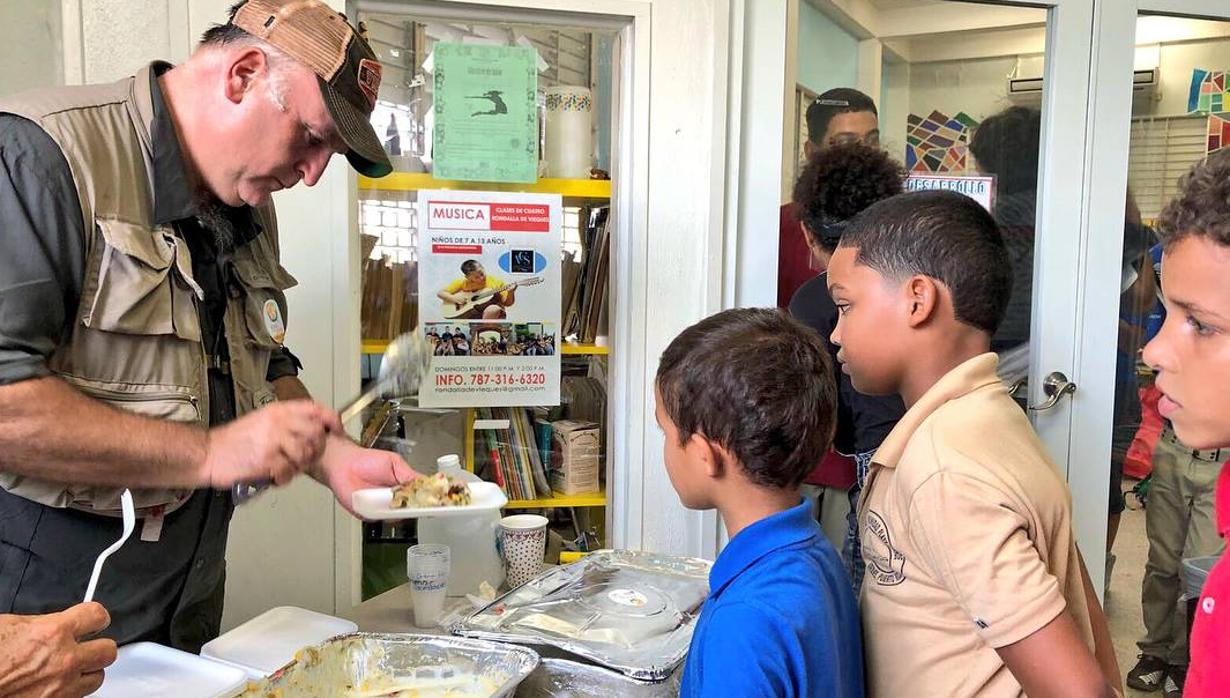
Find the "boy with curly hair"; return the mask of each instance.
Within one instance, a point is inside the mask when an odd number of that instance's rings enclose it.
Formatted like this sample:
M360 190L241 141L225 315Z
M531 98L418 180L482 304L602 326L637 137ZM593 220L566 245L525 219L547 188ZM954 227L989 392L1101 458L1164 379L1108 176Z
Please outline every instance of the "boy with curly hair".
M857 534L856 507L873 454L906 410L898 395L876 396L863 394L853 389L848 375L838 370L837 348L829 339L838 322L838 311L827 289L827 271L801 285L790 301L789 310L792 317L818 332L833 360L838 388L837 427L832 450L807 479L807 483L846 490L849 506L846 535L840 552L857 596L862 583L864 567ZM826 267L850 219L872 204L903 192L904 168L882 150L858 143L833 146L813 154L800 174L793 191L793 199L811 254Z
M1197 165L1183 180L1180 196L1166 207L1157 225L1163 241L1162 290L1167 316L1159 334L1144 348L1144 360L1157 372L1156 387L1163 393L1157 408L1183 443L1194 449L1230 449L1230 317L1230 150L1221 150ZM1230 683L1230 568L1223 559L1213 568L1203 588L1191 634L1190 661L1182 694L1190 698L1208 698L1225 695ZM1216 485L1217 530L1224 538L1230 530L1230 468L1223 466Z

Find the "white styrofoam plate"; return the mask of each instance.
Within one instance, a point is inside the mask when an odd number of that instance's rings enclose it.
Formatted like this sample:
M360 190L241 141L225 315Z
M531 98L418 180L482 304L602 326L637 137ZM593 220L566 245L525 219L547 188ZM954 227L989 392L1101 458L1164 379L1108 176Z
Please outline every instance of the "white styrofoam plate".
M461 516L504 507L508 501L504 493L497 484L488 482L468 483L471 495L471 504L462 506L420 507L392 508L393 489L389 488L364 489L355 491L352 497L352 505L356 513L368 520L386 520L454 516Z
M212 661L202 657L151 642L141 642L120 647L115 663L106 669L103 686L91 696L95 698L131 698L135 696L146 698L224 698L235 695L249 678L243 670Z
M249 670L250 675L258 677L265 676L281 668L293 659L296 652L304 647L317 644L334 636L358 631L357 625L350 621L296 607L284 606L274 608L252 619L204 645L201 652L202 656Z

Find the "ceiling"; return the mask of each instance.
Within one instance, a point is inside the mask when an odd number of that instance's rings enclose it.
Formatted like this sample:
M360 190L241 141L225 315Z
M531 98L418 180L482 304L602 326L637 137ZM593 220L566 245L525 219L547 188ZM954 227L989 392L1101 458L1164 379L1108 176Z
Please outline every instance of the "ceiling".
M877 8L881 10L889 10L920 7L941 4L943 0L871 0L871 3Z

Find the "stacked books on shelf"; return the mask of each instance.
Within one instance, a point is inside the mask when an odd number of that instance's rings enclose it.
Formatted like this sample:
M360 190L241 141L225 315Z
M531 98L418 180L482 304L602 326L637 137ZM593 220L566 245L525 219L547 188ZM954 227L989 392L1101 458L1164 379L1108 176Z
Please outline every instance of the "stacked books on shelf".
M378 238L365 234L362 238L363 261L361 280L362 291L361 320L362 338L370 340L390 340L411 329L417 324L418 303L417 292L417 262L397 263L386 257L371 260L370 255Z
M607 309L609 297L610 237L610 206L595 206L581 209L580 220L581 254L579 258L571 252L563 252L563 281L562 336L584 344L592 344L599 335L607 335Z
M479 420L508 420L508 429L483 429L475 432L475 454L481 463L483 456L490 466L488 477L496 482L511 500L525 500L552 496L549 474L550 460L550 424L541 418L535 418L527 408L478 408L476 416ZM547 441L545 450L539 442L540 438Z

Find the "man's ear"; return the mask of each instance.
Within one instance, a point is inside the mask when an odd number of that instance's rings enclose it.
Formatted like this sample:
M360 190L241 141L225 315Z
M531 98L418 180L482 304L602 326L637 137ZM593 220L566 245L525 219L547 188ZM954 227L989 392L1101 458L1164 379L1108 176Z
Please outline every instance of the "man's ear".
M238 104L251 89L256 78L268 75L269 69L268 59L265 53L255 46L250 46L236 53L231 60L225 76L225 94L227 99L233 103Z
M809 139L804 142L804 156L806 160L810 160L819 150L819 147Z
M939 306L941 289L935 279L921 274L915 274L905 282L903 292L905 296L907 322L912 329L925 324L934 318Z

